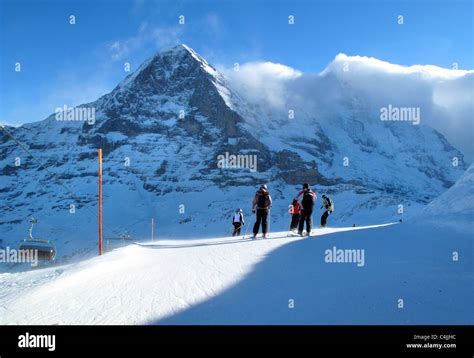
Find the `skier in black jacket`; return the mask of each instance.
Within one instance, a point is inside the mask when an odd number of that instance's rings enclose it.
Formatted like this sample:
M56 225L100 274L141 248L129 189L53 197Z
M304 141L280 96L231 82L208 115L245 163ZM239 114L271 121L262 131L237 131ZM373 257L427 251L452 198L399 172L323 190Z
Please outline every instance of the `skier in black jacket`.
M302 206L301 214L299 224L298 230L298 234L302 236L305 222L306 222L306 233L309 237L312 229L312 215L315 202L317 199L317 197L310 187L308 183L303 184L303 189L298 195L298 197L302 195L303 197L301 202Z
M256 193L252 203L252 213L256 213L256 221L253 228L253 238L255 239L260 227L260 222L262 225L262 230L263 238L265 238L267 233L268 221L268 213L272 206L272 200L267 187L264 183Z

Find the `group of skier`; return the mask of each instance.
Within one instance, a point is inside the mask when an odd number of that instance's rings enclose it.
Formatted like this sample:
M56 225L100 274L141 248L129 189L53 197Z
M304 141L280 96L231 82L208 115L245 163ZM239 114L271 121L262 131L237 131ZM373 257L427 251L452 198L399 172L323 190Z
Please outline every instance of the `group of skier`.
M305 183L301 190L293 200L289 211L291 218L290 231L295 232L297 231L298 235L303 236L303 230L306 223L306 235L309 236L313 227L312 217L314 206L317 199L316 193L310 188L309 184ZM267 186L263 183L257 191L252 202L252 213L256 215L256 220L253 229L253 238L255 239L259 231L261 225L263 238L266 238L269 226L269 213L272 206L272 199ZM324 211L321 217L321 227L325 227L328 217L334 210L334 202L326 195L322 195L323 202L321 207ZM232 236L239 236L241 232L241 228L245 225L244 217L242 209L237 209L233 216L233 222L234 230Z

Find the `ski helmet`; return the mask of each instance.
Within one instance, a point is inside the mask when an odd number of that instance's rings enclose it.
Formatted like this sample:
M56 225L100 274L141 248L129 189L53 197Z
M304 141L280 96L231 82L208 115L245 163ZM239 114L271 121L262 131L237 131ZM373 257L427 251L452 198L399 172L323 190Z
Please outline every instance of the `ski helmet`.
M238 212L242 212L242 210L243 209L239 208L235 211Z
M303 185L303 189L309 189L310 187L308 183L304 183Z
M265 184L263 184L259 187L262 189L268 190L267 189L267 185Z

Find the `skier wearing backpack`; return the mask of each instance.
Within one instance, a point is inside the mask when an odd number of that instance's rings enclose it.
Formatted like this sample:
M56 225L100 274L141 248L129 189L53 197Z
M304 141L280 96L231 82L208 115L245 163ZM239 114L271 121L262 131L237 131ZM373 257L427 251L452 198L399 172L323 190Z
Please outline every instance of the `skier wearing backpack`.
M255 239L260 227L260 223L262 226L262 230L263 238L265 238L267 233L268 221L268 213L272 206L272 200L267 187L264 183L256 193L252 203L252 213L256 213L256 221L253 228L253 238Z
M334 206L333 201L327 196L322 194L323 204L321 207L321 210L323 207L325 211L324 212L321 217L321 227L325 227L326 226L326 222L329 215L331 213L334 211Z
M233 222L234 230L232 236L239 236L240 234L241 228L244 224L245 225L242 209L240 209L240 208L236 210L233 216Z
M309 184L305 183L303 186L303 190L299 193L297 197L302 196L302 207L298 229L298 233L301 237L303 234L303 229L306 221L306 232L309 237L312 229L312 215L315 201L317 200L317 196L310 188Z
M290 227L290 231L294 231L297 230L300 218L301 210L301 205L297 198L294 198L290 208L290 213L292 216Z

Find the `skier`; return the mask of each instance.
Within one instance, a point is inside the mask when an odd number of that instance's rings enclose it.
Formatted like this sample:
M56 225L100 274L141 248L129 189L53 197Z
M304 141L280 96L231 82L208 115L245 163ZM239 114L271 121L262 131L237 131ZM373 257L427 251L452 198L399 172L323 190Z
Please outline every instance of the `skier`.
M294 198L291 206L290 213L292 216L290 227L290 231L294 231L297 230L301 212L301 205L297 198Z
M297 197L303 195L302 202L302 207L298 229L298 233L301 237L303 234L303 229L306 221L306 232L309 237L312 227L312 215L314 204L317 199L316 195L310 188L309 184L305 183L303 185L303 190L299 193Z
M334 204L332 200L327 196L322 194L323 204L321 207L321 210L323 207L325 211L324 212L321 217L321 227L325 227L326 226L326 222L329 215L331 213L334 211Z
M252 203L252 213L256 213L256 221L253 228L253 238L255 239L260 227L260 222L262 225L262 230L263 238L265 238L267 233L268 221L268 213L272 206L272 200L267 187L264 183L256 193Z
M239 236L240 234L241 228L244 224L245 225L242 209L240 209L240 208L236 210L233 216L233 222L234 230L232 236Z

